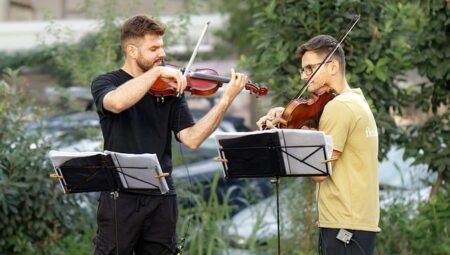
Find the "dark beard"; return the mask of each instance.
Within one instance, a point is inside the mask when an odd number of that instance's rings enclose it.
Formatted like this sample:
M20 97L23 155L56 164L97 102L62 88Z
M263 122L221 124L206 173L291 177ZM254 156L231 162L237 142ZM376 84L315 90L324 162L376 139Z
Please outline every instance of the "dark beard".
M154 65L154 63L150 63L149 61L146 61L139 57L140 58L137 58L136 62L140 69L144 72L145 72L151 69Z

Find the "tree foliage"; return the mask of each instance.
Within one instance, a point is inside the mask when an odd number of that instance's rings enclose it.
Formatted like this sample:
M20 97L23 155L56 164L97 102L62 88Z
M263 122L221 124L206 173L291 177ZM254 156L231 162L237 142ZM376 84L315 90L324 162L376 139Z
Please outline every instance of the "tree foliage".
M71 234L75 237L82 233L85 228L90 226L87 223L89 218L87 212L81 209L76 197L65 196L56 183L47 176L52 168L46 155L51 145L43 138L42 133L37 130L31 131L26 128L31 121L39 121L34 118L37 108L28 100L26 82L17 78L18 72L10 69L5 72L5 79L0 80L0 139L0 222L0 249L3 254L45 254L49 246L56 246L67 234Z
M412 60L420 75L426 78L426 82L418 84L417 89L412 91L409 96L409 104L419 111L427 113L429 117L425 122L418 125L409 125L402 137L405 149L405 156L415 158L415 164L425 164L429 166L429 170L438 173L438 177L432 191L433 196L439 191L441 184L449 185L450 177L450 112L449 108L450 104L450 45L449 41L450 23L450 2L446 1L429 0L425 0L420 2L421 11L424 13L422 22L427 25L421 27L416 33L417 48L412 51Z
M229 26L225 30L224 36L241 52L241 64L252 72L252 79L267 82L275 104L286 104L300 89L298 70L300 62L295 53L296 48L311 37L320 34L329 34L339 39L355 13L361 15L360 21L351 32L343 44L347 62L347 79L352 87L361 87L373 111L379 128L380 140L380 157L383 157L393 144L400 144L406 148L405 156L416 156L416 163L427 163L432 171L448 172L449 134L449 115L448 111L450 88L449 81L450 73L448 34L449 30L449 3L445 1L423 1L419 2L401 1L312 1L270 0L242 2L235 0L224 1L222 7L229 15ZM426 124L401 126L394 121L394 115L404 115L404 110L411 107L431 115ZM428 78L429 82L406 87L402 85L406 72L416 68L421 76Z

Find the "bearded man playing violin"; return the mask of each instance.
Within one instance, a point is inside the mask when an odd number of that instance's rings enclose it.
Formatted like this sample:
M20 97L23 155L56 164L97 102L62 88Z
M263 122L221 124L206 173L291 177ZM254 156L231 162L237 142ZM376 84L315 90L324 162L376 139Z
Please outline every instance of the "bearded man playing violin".
M186 79L178 69L162 66L162 62L166 55L164 49L163 37L166 27L156 19L141 15L132 17L125 21L121 30L121 46L125 60L124 65L119 69L99 76L92 81L91 90L99 117L104 140L104 149L117 152L138 154L145 153L156 153L164 172L172 173L171 141L173 132L177 141L193 149L197 148L218 126L231 103L244 87L247 81L247 76L233 71L231 79L218 103L201 119L195 124L183 93L187 85ZM97 234L93 240L96 246L95 254L152 254L159 255L176 253L176 224L178 216L176 194L172 179L169 175L166 180L171 191L164 195L158 190L129 190L119 193L115 204L113 199L107 191L100 194L97 216ZM147 93L157 80L162 80L174 88L179 96L168 96L163 99Z
M351 89L345 77L345 54L340 44L336 51L322 66L317 72L314 78L309 84L308 91L313 92L320 90L336 92L337 96L326 104L320 118L319 129L332 137L333 141L333 170L331 176L317 176L312 178L317 184L318 216L318 224L320 229L319 244L321 254L361 254L368 255L374 253L376 234L381 229L378 227L379 219L378 147L378 133L374 117L360 88ZM333 37L326 35L318 35L296 49L301 61L300 75L303 81L307 81L338 43ZM276 128L272 121L283 114L284 107L277 107L272 109L256 123L259 127ZM351 236L347 242L342 237L344 232L346 236Z

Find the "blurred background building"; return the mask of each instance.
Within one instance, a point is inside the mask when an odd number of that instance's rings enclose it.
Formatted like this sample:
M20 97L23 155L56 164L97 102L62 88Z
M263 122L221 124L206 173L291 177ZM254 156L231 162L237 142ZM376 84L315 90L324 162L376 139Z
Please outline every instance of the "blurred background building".
M63 0L0 0L0 52L14 52L33 49L45 45L51 45L62 38L68 38L75 42L87 34L99 30L99 18L95 17L109 1ZM189 28L188 39L184 38L167 49L168 55L177 54L189 55L207 21L211 21L210 27L203 40L197 58L192 68L208 67L217 70L220 75L229 75L231 67L236 69L237 63L237 56L230 56L226 58L208 58L208 60L202 60L202 53L213 51L215 40L214 35L217 30L221 28L226 20L225 16L211 10L207 4L196 4L195 9L195 15L189 15ZM144 14L157 16L166 23L171 21L185 8L189 1L183 0L175 0L165 1L151 0L145 1L130 0L126 1L110 1L117 10L121 10L120 16L125 17L137 14ZM253 127L257 117L255 112L256 102L253 96L249 96L244 91L229 109L229 113L244 118L246 126ZM54 80L47 74L31 72L31 73L24 72L24 76L28 79L32 90L49 91L48 86L54 84ZM207 99L192 96L190 102L192 108L208 110L217 95ZM64 34L60 36L49 36L50 32L54 34L55 27L63 33L70 33L70 37ZM47 93L45 97L52 97Z

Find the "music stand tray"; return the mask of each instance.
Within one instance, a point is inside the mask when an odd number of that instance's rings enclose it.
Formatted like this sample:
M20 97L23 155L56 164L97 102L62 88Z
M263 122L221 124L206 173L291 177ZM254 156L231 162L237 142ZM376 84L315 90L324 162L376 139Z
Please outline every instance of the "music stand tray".
M162 194L168 193L169 189L165 178L168 174L163 173L158 160L156 154L131 154L108 151L102 152L63 152L51 150L49 153L55 172L51 177L59 180L64 193L98 192L96 191L118 191L130 189L144 190L147 189L159 189Z
M323 176L332 174L331 163L329 162L332 152L333 145L331 137L320 131L303 130L295 129L273 129L269 130L248 132L237 132L217 133L215 137L220 159L222 162L225 177L230 178L263 177L306 176Z

